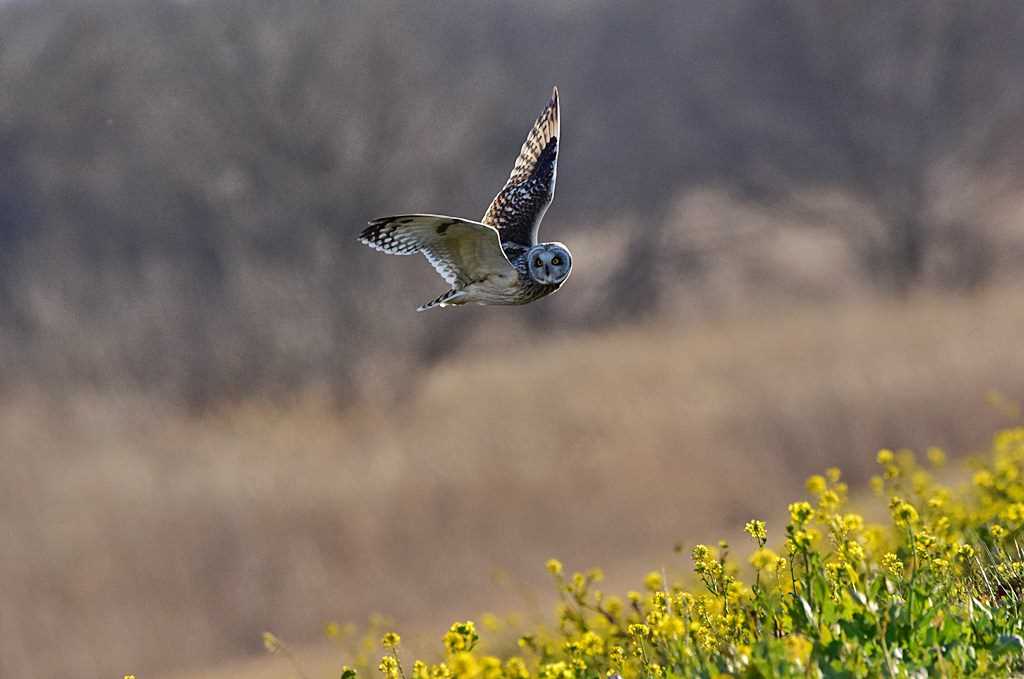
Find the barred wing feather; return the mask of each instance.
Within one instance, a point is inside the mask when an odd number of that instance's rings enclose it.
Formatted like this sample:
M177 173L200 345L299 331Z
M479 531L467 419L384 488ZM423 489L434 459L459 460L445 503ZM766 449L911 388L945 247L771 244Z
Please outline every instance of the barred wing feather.
M493 226L453 217L424 214L409 214L376 219L360 234L359 240L372 248L388 254L409 255L421 252L450 286L460 287L494 276L514 280L517 274L502 250L497 230Z
M553 198L556 180L557 159L560 131L558 90L554 88L550 101L535 123L521 149L507 183L495 197L481 221L499 229L502 242L511 241L521 245L529 246L537 242L537 232L542 218Z

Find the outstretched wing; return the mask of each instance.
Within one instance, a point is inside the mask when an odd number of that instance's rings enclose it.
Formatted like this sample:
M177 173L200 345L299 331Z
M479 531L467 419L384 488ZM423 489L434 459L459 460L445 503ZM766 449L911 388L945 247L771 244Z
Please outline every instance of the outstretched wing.
M492 277L499 277L514 280L518 275L503 252L497 230L491 225L446 216L423 214L409 214L382 218L371 221L359 237L360 242L387 254L410 255L421 251L446 282L455 287L460 287Z
M510 177L503 189L496 195L481 221L499 229L502 242L510 241L529 247L537 242L537 232L545 211L552 201L555 189L558 146L560 133L558 92L556 87L547 106L535 123L522 147Z

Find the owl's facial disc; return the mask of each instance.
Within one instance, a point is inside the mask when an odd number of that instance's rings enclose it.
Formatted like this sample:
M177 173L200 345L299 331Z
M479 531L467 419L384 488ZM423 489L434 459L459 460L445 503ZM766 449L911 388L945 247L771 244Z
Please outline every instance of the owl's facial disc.
M550 285L556 285L564 282L571 272L572 260L571 254L565 246L556 242L536 244L528 251L528 265L531 278L538 283Z

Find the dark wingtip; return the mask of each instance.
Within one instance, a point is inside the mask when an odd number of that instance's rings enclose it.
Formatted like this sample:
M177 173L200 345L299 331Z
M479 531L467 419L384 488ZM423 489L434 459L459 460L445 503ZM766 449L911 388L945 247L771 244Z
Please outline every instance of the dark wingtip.
M357 238L358 241L365 243L365 239L368 239L372 231L381 225L381 223L388 221L388 218L377 218L367 222L367 226L362 230Z

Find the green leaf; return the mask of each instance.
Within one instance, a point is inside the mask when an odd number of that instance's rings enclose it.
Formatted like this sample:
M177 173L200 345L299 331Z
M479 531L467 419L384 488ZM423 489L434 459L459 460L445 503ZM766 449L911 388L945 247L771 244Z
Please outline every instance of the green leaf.
M828 586L824 578L817 575L811 579L811 591L813 596L813 600L820 603L826 601L828 598Z
M877 602L882 591L886 586L886 577L879 575L869 584L868 599Z
M809 601L802 596L797 596L798 600L800 604L807 626L813 628L817 626L816 618L814 610Z
M1024 638L1016 634L1010 635L1003 634L998 638L992 648L992 651L995 655L999 656L1011 653L1015 653L1019 654L1024 653Z
M944 621L941 630L941 637L943 645L948 645L953 642L960 640L964 633L964 629L961 621L949 615Z

